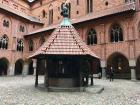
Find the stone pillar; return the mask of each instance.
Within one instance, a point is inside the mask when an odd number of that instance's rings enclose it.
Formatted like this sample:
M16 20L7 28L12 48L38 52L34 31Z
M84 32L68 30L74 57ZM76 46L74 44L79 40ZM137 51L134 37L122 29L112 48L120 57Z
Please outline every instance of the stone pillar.
M28 75L29 68L29 64L26 62L25 61L23 68L22 74L23 76Z
M131 80L134 80L135 82L136 78L136 72L135 67L131 67Z
M134 60L129 60L129 64L131 71L131 80L134 80L135 82L136 78L136 68L135 70L136 66L136 61Z
M106 62L105 61L101 61L102 74L102 78L106 78Z
M37 60L35 59L33 59L33 65L34 71L33 75L37 75L36 74L37 62Z
M15 64L11 64L13 63L9 64L8 70L7 73L8 76L14 76Z

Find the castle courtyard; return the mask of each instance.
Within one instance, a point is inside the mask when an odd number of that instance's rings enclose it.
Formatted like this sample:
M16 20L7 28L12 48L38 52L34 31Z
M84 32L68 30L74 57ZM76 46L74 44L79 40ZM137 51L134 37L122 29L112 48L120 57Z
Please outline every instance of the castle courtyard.
M87 92L47 92L43 90L35 88L34 85L35 76L15 76L13 77L0 77L0 105L140 105L140 83L139 81L135 81L127 80L116 79L112 82L111 82L107 79L94 79L94 85L100 85L104 87L104 89L101 93L95 94ZM44 82L44 78L43 76L39 76L39 84L41 84Z

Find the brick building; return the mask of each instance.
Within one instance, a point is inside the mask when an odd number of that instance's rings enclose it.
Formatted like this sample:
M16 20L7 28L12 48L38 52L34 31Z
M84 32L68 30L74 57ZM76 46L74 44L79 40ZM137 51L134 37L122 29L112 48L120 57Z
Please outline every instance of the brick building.
M81 36L84 42L86 42L93 51L101 58L101 62L92 62L93 70L95 74L102 72L102 76L105 76L110 68L113 67L115 71L115 78L125 78L134 80L136 79L140 79L140 49L139 45L140 35L140 0L78 0L37 0L28 2L27 0L0 0L0 17L2 21L0 25L1 29L0 34L1 39L0 42L0 67L1 69L0 74L4 75L33 74L34 72L33 68L36 64L31 60L28 59L28 56L38 49L48 38L53 31L58 25L61 22L62 18L60 14L61 7L61 3L66 1L70 8L70 18L72 23ZM36 65L40 65L39 67L43 74L43 61L38 60Z

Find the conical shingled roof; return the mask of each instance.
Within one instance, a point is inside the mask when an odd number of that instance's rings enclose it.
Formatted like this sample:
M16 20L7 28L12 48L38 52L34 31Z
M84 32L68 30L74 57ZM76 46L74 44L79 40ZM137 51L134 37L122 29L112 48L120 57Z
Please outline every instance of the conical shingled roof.
M72 23L70 23L68 18L64 18L60 25L61 26L58 26L49 38L35 53L28 58L35 58L39 56L40 55L75 55L90 56L96 58L100 58L94 54L82 40L79 35L75 29L71 24Z

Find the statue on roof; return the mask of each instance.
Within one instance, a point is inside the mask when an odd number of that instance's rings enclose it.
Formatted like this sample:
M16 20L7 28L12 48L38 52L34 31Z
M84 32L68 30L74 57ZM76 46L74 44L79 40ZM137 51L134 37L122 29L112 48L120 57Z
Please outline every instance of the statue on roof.
M66 17L70 16L69 15L69 7L67 3L62 3L61 6L61 16Z

